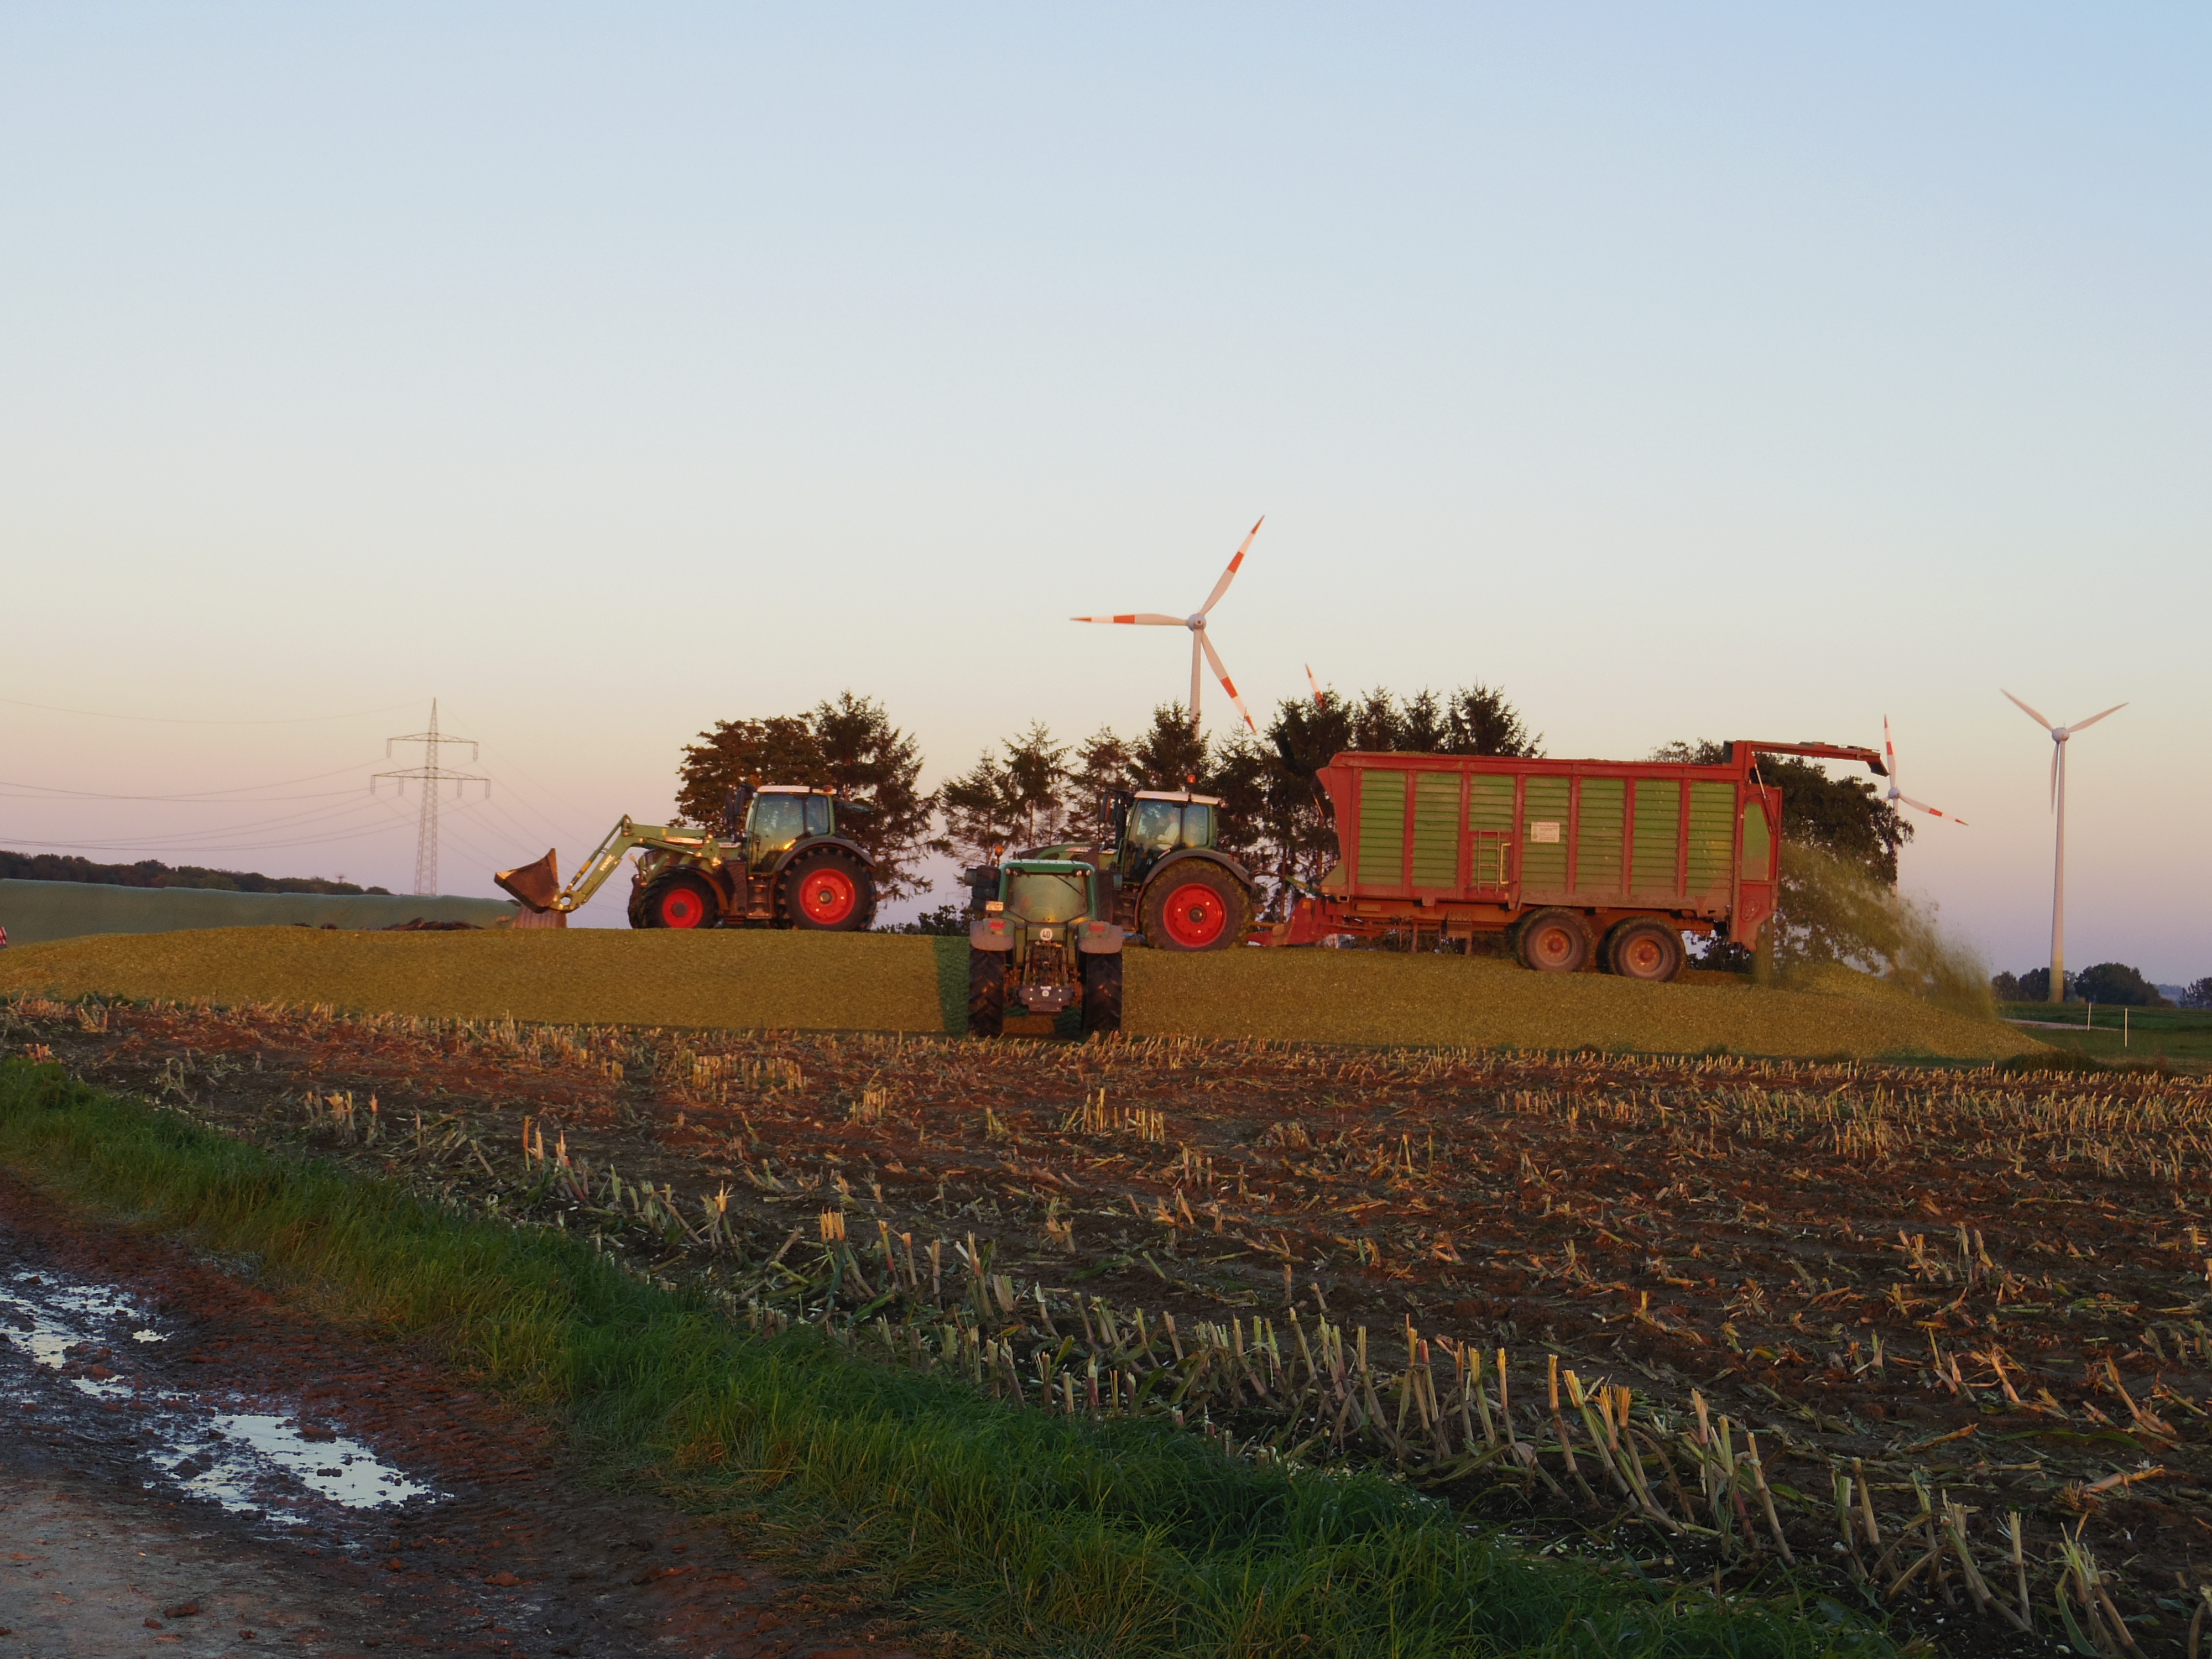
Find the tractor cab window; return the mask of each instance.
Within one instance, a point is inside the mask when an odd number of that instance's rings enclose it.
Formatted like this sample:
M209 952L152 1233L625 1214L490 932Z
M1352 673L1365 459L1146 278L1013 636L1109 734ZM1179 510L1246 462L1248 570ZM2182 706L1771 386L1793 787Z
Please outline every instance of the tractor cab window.
M1089 914L1087 874L1016 871L1006 877L1006 902L1008 912L1033 925L1055 925L1082 920Z
M1213 844L1213 809L1208 804L1191 803L1183 807L1181 845L1191 848L1208 848Z
M832 802L829 796L822 794L810 794L805 797L805 833L810 836L830 835L834 830Z
M1135 802L1127 836L1131 847L1153 852L1165 852L1181 844L1183 808L1181 803L1165 800L1141 799Z
M793 844L805 830L809 797L790 793L763 793L755 799L748 826L748 861L757 867Z

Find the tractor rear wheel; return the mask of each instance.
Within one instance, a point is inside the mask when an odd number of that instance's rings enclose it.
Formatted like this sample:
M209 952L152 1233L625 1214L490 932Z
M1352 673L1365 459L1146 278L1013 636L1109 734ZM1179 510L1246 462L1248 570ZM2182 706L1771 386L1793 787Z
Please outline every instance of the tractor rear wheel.
M1081 1029L1085 1035L1121 1032L1122 1022L1122 957L1119 953L1080 956Z
M1686 956L1679 931L1663 921L1648 918L1625 921L1614 928L1606 945L1605 964L1616 975L1639 981L1662 982L1671 981L1680 972Z
M1516 954L1524 966L1539 972L1571 973L1580 972L1588 965L1591 952L1590 936L1582 917L1573 911L1547 908L1524 919L1517 929Z
M1250 923L1251 905L1243 884L1226 871L1212 864L1194 860L1174 866L1150 883L1144 892L1141 911L1145 941L1156 948L1188 951L1212 951L1240 944Z
M1003 1034L1007 952L970 951L969 966L968 1031L971 1036L999 1037Z
M875 909L875 891L870 872L848 854L836 848L825 848L796 858L784 873L780 888L781 920L791 928L811 931L854 932L866 928Z
M710 884L698 875L678 872L661 878L647 890L641 908L641 926L651 928L709 928L720 924L720 902Z

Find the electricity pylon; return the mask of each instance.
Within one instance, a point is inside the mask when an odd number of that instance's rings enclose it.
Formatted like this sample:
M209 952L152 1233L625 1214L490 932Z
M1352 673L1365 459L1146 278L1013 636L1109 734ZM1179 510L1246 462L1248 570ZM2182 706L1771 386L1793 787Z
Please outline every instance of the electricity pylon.
M414 893L418 896L434 896L438 890L438 784L448 781L455 781L457 800L467 781L483 781L488 799L490 781L487 777L447 769L441 765L440 746L465 744L471 749L471 763L477 761L476 742L441 735L438 727L437 701L434 698L427 732L387 738L387 757L392 757L392 745L401 742L424 744L424 762L421 766L379 773L372 775L372 794L378 779L388 777L395 780L403 799L405 781L412 779L422 781L422 802L419 819Z

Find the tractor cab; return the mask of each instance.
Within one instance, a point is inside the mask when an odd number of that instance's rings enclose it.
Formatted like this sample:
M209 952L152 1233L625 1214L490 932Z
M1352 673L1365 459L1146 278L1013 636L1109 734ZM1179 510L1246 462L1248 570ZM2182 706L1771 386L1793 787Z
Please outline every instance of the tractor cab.
M830 793L805 786L741 786L728 792L723 812L723 840L733 848L742 846L744 864L757 872L772 868L787 852L801 840L836 835L836 800Z
M1213 848L1220 799L1188 792L1116 792L1109 801L1109 829L1115 872L1123 889L1140 887L1154 867L1170 854L1184 848Z

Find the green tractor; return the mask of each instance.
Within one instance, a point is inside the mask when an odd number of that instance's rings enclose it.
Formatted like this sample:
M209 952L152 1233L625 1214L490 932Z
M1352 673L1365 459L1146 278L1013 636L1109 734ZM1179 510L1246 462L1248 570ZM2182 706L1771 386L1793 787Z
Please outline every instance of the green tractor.
M1000 1036L1010 1000L1028 1013L1053 1017L1078 1004L1084 1034L1118 1032L1121 1025L1123 931L1109 916L1107 878L1094 864L1079 860L1023 856L968 871L963 875L970 891L969 1030L972 1036Z
M1256 911L1254 879L1244 866L1216 847L1221 799L1183 791L1115 791L1105 798L1101 816L1102 845L1068 844L1030 849L1023 857L1079 860L1097 868L1107 887L1107 915L1127 933L1153 948L1187 951L1221 950L1243 943Z
M497 872L495 882L533 912L572 913L596 894L628 854L638 854L628 910L632 927L681 929L751 926L851 933L867 927L876 908L875 862L857 842L837 831L838 813L872 810L809 786L770 786L733 788L726 800L720 836L679 826L640 824L624 816L564 888L559 881L556 851L527 866Z

